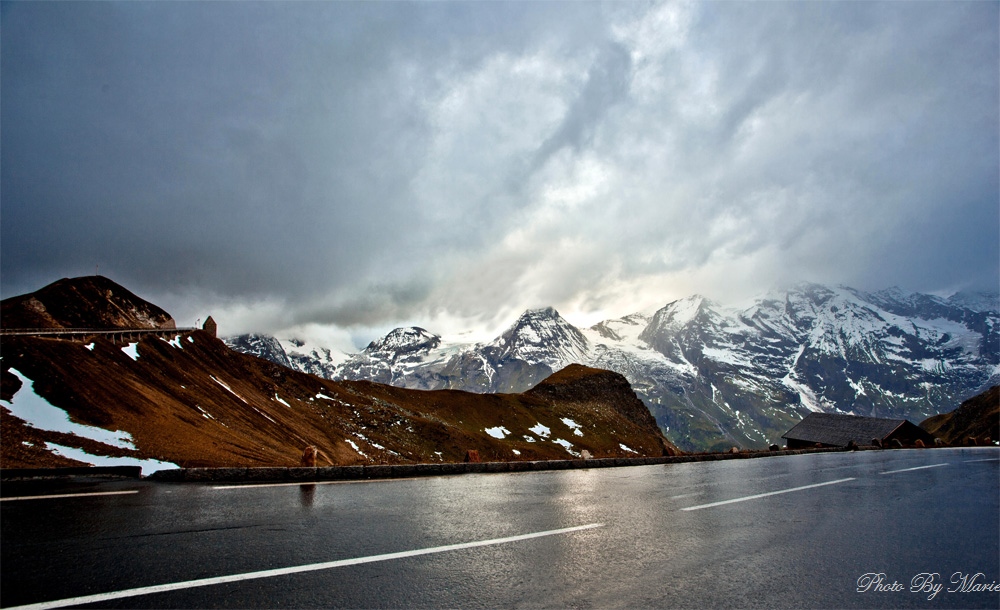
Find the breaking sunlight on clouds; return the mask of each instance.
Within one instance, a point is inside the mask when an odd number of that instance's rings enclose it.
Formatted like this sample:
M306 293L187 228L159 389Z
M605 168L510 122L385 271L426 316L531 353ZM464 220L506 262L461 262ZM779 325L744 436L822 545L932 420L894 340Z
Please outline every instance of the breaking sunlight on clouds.
M164 307L184 324L213 313L225 333L297 329L341 343L363 343L395 325L418 324L439 333L495 332L528 307L553 305L574 323L589 323L659 306L697 291L724 302L763 292L776 283L800 280L936 292L999 286L1000 4L972 2L810 3L6 3L2 5L2 296L30 291L61 277L101 272Z

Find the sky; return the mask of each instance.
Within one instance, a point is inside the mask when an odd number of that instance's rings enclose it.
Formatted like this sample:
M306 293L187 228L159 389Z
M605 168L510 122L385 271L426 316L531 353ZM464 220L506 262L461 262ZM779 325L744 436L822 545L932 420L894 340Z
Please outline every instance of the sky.
M497 334L526 308L552 306L580 326L657 307L698 292L725 304L798 281L936 293L1000 288L1000 2L225 2L2 2L0 10L0 296L28 293L60 278L101 273L167 310L184 326L214 315L222 334L299 332L358 347L394 327L415 324L438 333Z

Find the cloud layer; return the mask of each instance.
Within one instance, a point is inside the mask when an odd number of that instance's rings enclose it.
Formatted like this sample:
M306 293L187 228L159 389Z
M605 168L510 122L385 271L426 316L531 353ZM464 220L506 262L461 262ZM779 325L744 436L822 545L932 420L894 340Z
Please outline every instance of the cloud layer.
M795 279L928 291L997 287L1000 233L999 13L997 3L5 3L2 8L2 291L8 297L62 277L99 271L157 302L183 320L222 311L223 331L270 330L312 324L371 330L412 322L493 329L527 307L549 305L581 318L628 314L697 291L725 301Z

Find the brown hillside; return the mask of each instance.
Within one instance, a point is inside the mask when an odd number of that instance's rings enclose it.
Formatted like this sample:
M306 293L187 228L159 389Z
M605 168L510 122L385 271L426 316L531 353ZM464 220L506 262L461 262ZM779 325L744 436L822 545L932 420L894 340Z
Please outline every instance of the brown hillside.
M921 422L920 427L949 444L960 443L970 436L980 439L988 437L994 440L1000 439L1000 386L993 386L988 390L963 402L958 408L951 412L933 416Z
M76 463L52 453L50 443L81 449L89 454L159 460L185 466L297 466L306 446L315 446L322 453L319 464L418 463L464 460L467 450L476 450L483 460L569 459L588 451L594 457L658 456L673 450L624 378L615 373L573 365L523 394L482 395L456 391L419 392L367 382L335 382L294 371L236 351L202 330L167 336L147 335L135 344L116 344L105 338L86 343L51 337L5 336L0 381L0 468L58 466ZM3 300L4 327L88 327L162 328L174 323L170 315L107 279L97 276L56 282L32 294ZM124 449L69 433L35 428L12 414L27 405L32 392L65 411L73 422L132 435L136 449ZM31 387L24 388L20 378L29 379Z
M142 299L116 283L102 276L91 276L69 279L62 279L30 294L4 299L0 305L0 326L5 329L47 329L70 328L102 329L127 328L131 329L154 328L175 328L175 322L169 314L157 306Z
M296 466L306 445L316 445L334 464L460 462L468 449L477 449L484 460L568 459L574 456L554 440L568 441L575 453L587 449L594 457L656 456L664 454L664 440L654 422L636 422L635 413L619 411L620 405L629 403L635 394L618 395L621 385L605 388L597 398L572 387L576 382L591 388L602 388L606 372L596 371L561 387L567 395L562 398L535 392L518 395L482 395L456 391L422 392L363 382L335 382L296 372L233 350L201 330L170 338L146 337L135 346L139 357L134 361L120 346L100 339L91 344L51 338L11 337L4 340L2 399L8 402L21 385L12 368L33 382L34 392L65 410L75 422L131 433L138 450L132 452L66 434L43 431L24 425L0 402L4 441L0 445L0 467L42 467L66 463L40 448L47 442L82 448L89 453L162 460L184 466ZM485 430L501 427L510 432L502 440L490 436ZM540 423L551 431L547 436L530 431ZM562 419L578 423L581 437Z

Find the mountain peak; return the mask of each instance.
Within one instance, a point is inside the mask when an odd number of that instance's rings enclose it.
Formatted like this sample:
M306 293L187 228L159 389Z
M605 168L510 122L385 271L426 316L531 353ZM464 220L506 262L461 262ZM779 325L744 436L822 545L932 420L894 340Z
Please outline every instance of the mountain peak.
M542 329L553 324L560 325L569 325L556 309L550 306L550 307L528 309L523 312L508 330L524 327L538 327L538 329Z
M1000 293L993 291L960 291L950 296L947 300L951 304L978 312L1000 312Z
M671 302L656 312L649 325L658 328L680 328L690 323L706 308L715 305L700 293Z
M250 333L241 335L222 338L223 342L231 349L276 363L287 368L294 368L281 344L275 337L269 335L256 333Z
M32 293L4 299L0 311L0 319L4 328L82 328L101 329L128 328L135 329L174 328L176 324L171 315L157 306L146 301L104 276L86 276L75 278L63 278Z
M518 322L524 320L528 321L533 320L548 319L561 320L563 319L557 310L551 306L535 308L526 309L519 317Z
M589 349L588 341L581 332L567 321L552 307L526 310L494 343L499 347L503 358L518 358L533 364L544 363L559 369L562 365L584 360Z
M382 338L371 342L365 350L366 353L391 351L396 352L410 352L425 349L432 349L440 344L441 337L419 327L402 327L394 329Z

